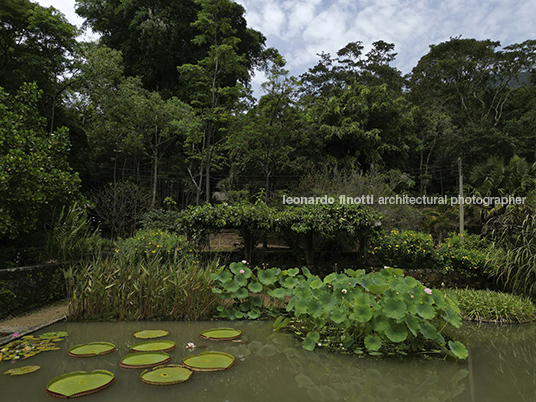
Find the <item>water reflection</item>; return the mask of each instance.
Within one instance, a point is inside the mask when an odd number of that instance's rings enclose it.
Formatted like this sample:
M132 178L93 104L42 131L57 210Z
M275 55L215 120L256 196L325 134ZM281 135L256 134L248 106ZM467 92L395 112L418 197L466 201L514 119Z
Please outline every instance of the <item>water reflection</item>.
M347 401L488 401L536 400L536 338L534 326L525 325L506 327L465 325L455 335L469 346L470 358L467 362L455 362L450 360L394 359L378 360L329 353L318 349L313 352L305 351L291 335L272 331L271 322L138 322L116 323L67 323L57 324L42 331L67 331L70 335L60 345L61 351L44 353L14 364L0 363L0 371L29 364L41 365L43 369L26 376L16 377L0 376L2 401L51 401L44 391L47 382L58 375L75 370L91 371L95 369L107 369L116 375L115 384L102 392L84 397L84 401L145 401L157 398L161 401L181 400L219 402ZM118 364L121 357L128 353L129 347L139 341L131 335L141 329L165 329L171 332L165 339L176 341L177 348L171 352L171 363L180 363L183 357L208 350L218 350L233 354L237 363L228 371L213 373L195 373L187 383L166 387L157 387L142 383L139 377L142 370L122 369ZM70 346L93 341L113 342L119 348L113 354L91 358L72 358L66 354ZM242 331L244 342L213 342L199 338L199 332L219 326L232 326ZM186 348L187 342L194 342L198 347L192 352Z

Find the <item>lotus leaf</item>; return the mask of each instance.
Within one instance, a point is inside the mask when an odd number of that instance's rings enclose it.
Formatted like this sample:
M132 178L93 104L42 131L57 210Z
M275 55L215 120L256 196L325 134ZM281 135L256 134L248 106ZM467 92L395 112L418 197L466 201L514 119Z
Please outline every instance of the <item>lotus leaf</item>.
M253 282L248 285L249 292L250 291L253 293L259 293L261 292L263 288L262 284L261 284L257 282Z
M432 320L435 316L436 312L434 308L431 304L427 303L422 303L422 302L416 304L416 310L418 314L418 315L427 320Z
M136 352L125 355L121 360L120 366L124 368L147 368L166 363L171 359L168 353L162 352Z
M138 331L133 334L136 338L142 339L146 339L157 338L166 336L170 333L169 332L164 330L140 330L142 331Z
M12 376L21 375L22 375L34 372L40 369L42 367L35 365L33 366L25 366L17 368L10 369L3 372L3 374Z
M372 311L369 305L359 305L354 308L354 313L353 317L356 321L364 323L369 321L372 317Z
M317 318L321 316L324 310L322 303L317 300L313 299L311 300L310 300L307 306L307 314L308 314L314 318Z
M201 353L196 356L193 355L185 357L182 362L183 365L188 368L195 371L219 371L227 369L233 366L236 359L231 355L221 352L209 351Z
M421 332L425 338L432 340L435 340L438 336L439 334L437 330L433 325L428 322L425 321L420 323Z
M292 277L296 276L299 272L299 269L297 268L292 268L294 269L289 269L287 272L288 275Z
M468 351L464 345L461 342L457 341L450 341L449 340L448 345L454 356L460 359L466 359L468 356Z
M108 387L114 381L114 374L106 370L95 370L88 374L83 371L72 372L55 378L48 383L46 387L46 392L50 395L61 398L76 397L93 393Z
M240 299L244 299L248 297L248 292L246 288L241 287L236 291L231 294L231 297Z
M315 332L309 332L305 338L302 345L304 349L311 351L313 350L320 339L320 336L318 332L314 331Z
M365 347L366 347L368 351L372 351L373 352L378 351L381 347L381 340L378 336L374 335L369 335L364 339Z
M405 303L401 300L393 299L389 299L384 303L383 307L383 311L386 316L393 319L400 320L405 317L407 311L407 307Z
M164 365L162 366L153 367L152 371L146 370L142 373L140 377L142 381L148 384L155 385L169 385L178 384L187 381L192 375L194 372L180 365Z
M216 328L204 331L200 335L202 339L216 340L229 340L236 339L240 338L242 334L240 330L238 330L231 328Z
M272 285L276 282L278 273L276 269L273 268L259 271L258 276L259 281L263 284L267 286Z
M385 335L393 342L403 342L407 337L407 331L405 325L401 324L397 324L393 322L390 322L390 324L389 328L385 331Z
M87 357L98 356L107 354L112 353L115 349L115 345L111 343L105 342L93 342L86 344L82 344L74 346L69 349L68 354L73 357Z

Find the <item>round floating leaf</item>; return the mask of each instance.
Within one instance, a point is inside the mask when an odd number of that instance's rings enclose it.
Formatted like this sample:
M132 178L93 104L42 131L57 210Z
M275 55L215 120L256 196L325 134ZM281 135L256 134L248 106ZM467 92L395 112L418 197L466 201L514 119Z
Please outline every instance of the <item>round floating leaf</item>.
M168 353L162 352L136 352L125 355L121 360L120 366L124 368L147 368L166 363L171 359Z
M457 341L451 342L453 341L448 341L448 345L450 349L455 356L460 359L466 359L468 356L468 351L464 345L461 342Z
M149 339L162 337L166 336L170 333L169 332L164 330L140 330L142 331L138 331L133 334L136 338L143 339Z
M55 378L48 383L46 387L46 392L50 395L61 398L76 397L93 393L108 387L114 381L114 374L106 370L95 370L88 374L83 371L72 372Z
M54 338L60 338L68 336L68 333L63 331L59 331L61 332L50 332L44 333L39 336L41 339Z
M167 340L154 340L150 341L147 341L136 344L130 347L130 352L153 352L158 351L167 352L172 351L175 347L175 342Z
M234 365L235 359L232 355L222 352L209 351L201 353L196 356L193 355L185 357L182 362L185 367L195 371L219 371L227 369Z
M165 365L163 366L158 366L153 368L152 371L146 370L142 373L140 377L142 381L148 384L155 385L169 385L178 384L187 381L192 375L194 372L180 365Z
M42 367L35 365L33 366L25 366L17 368L10 369L6 371L3 372L3 374L13 376L22 375L34 372L40 369Z
M407 307L405 303L401 300L393 299L389 299L384 303L383 307L383 311L386 316L393 319L400 320L405 317L407 311Z
M204 331L200 335L202 339L215 340L229 340L236 339L240 338L242 334L240 330L238 330L231 328L216 328Z
M74 346L69 349L68 354L73 357L90 357L108 354L113 352L115 349L115 345L111 343L105 342L93 342L86 344L82 344Z

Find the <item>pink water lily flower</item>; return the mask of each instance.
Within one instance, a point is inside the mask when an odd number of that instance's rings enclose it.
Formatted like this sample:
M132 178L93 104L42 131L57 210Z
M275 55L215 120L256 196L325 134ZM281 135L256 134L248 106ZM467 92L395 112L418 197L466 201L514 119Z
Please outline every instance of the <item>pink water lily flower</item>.
M245 270L242 269L238 272L241 274L245 273Z
M424 289L425 293L426 293L430 295L432 294L432 289L428 288L426 288Z

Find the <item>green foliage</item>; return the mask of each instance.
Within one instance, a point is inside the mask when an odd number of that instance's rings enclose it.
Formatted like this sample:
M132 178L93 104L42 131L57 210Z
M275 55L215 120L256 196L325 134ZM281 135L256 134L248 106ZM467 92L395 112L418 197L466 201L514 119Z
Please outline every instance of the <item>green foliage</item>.
M490 246L489 242L477 235L454 235L445 239L444 242L437 246L437 251L443 263L443 267L439 270L444 273L454 272L461 273L471 276L482 274L486 274L488 270L487 266L489 261Z
M103 243L99 230L91 227L90 219L88 216L88 204L82 205L76 203L71 207L67 208L63 208L57 220L48 236L45 253L48 260L54 260L62 262L67 261L75 261L81 259L86 254L100 251Z
M207 319L214 314L218 299L211 291L212 282L211 275L219 268L217 260L202 267L198 262L184 261L179 264L159 259L137 261L133 259L113 257L115 258L100 258L63 270L67 281L70 303L69 316L70 320L146 320Z
M189 263L198 262L198 257L191 247L185 236L179 235L161 230L139 230L135 236L122 240L117 241L116 257L120 259L130 260L134 262L150 262L155 260L165 264L169 263L179 265Z
M443 243L436 246L433 241L432 236L421 232L392 230L390 234L386 234L375 243L370 252L375 257L384 265L406 269L425 269L436 270L442 273L454 273L463 274L468 277L485 274L490 252L489 243L477 235L463 235L465 236L454 235L445 239Z
M405 269L413 268L414 269L421 269L425 268L432 269L440 269L442 262L435 248L432 236L421 232L392 230L389 234L386 234L378 240L371 252L376 257L385 265Z
M466 288L468 289L451 289L446 292L458 302L463 319L489 322L514 323L523 323L536 321L536 308L529 298L515 295L487 290L477 290Z
M534 268L536 264L536 245L534 241L536 237L536 213L530 208L513 207L508 209L504 214L493 219L489 224L492 231L491 236L493 243L490 265L492 270L491 274L504 286L516 294L526 295L532 299L536 299L536 272Z
M222 306L218 308L222 317L230 319L258 318L261 313L262 300L248 291L249 284L260 284L271 298L268 304L273 309L276 300L287 301L286 309L301 325L300 335L305 349L314 350L320 339L320 334L331 327L345 347L361 351L364 346L370 354L393 349L419 351L423 348L440 349L446 354L459 358L465 358L465 347L459 343L448 344L442 334L446 326L460 327L462 323L456 302L438 290L425 289L423 285L412 277L405 277L400 269L388 268L376 273L367 274L363 271L348 270L344 273L333 273L322 279L313 275L306 269L281 270L277 268L253 271L243 263L232 263L228 270L222 269L213 276L215 286L212 291L225 300L232 299L233 303L226 307ZM283 327L283 318L274 323L274 328Z
M21 235L30 233L43 228L43 224L49 221L54 208L58 209L80 198L79 188L81 183L76 172L74 173L68 163L67 155L70 147L67 129L61 129L49 134L45 130L45 120L38 115L37 108L41 94L35 84L26 84L15 94L8 94L0 87L0 198L2 202L0 209L0 239L14 239Z

